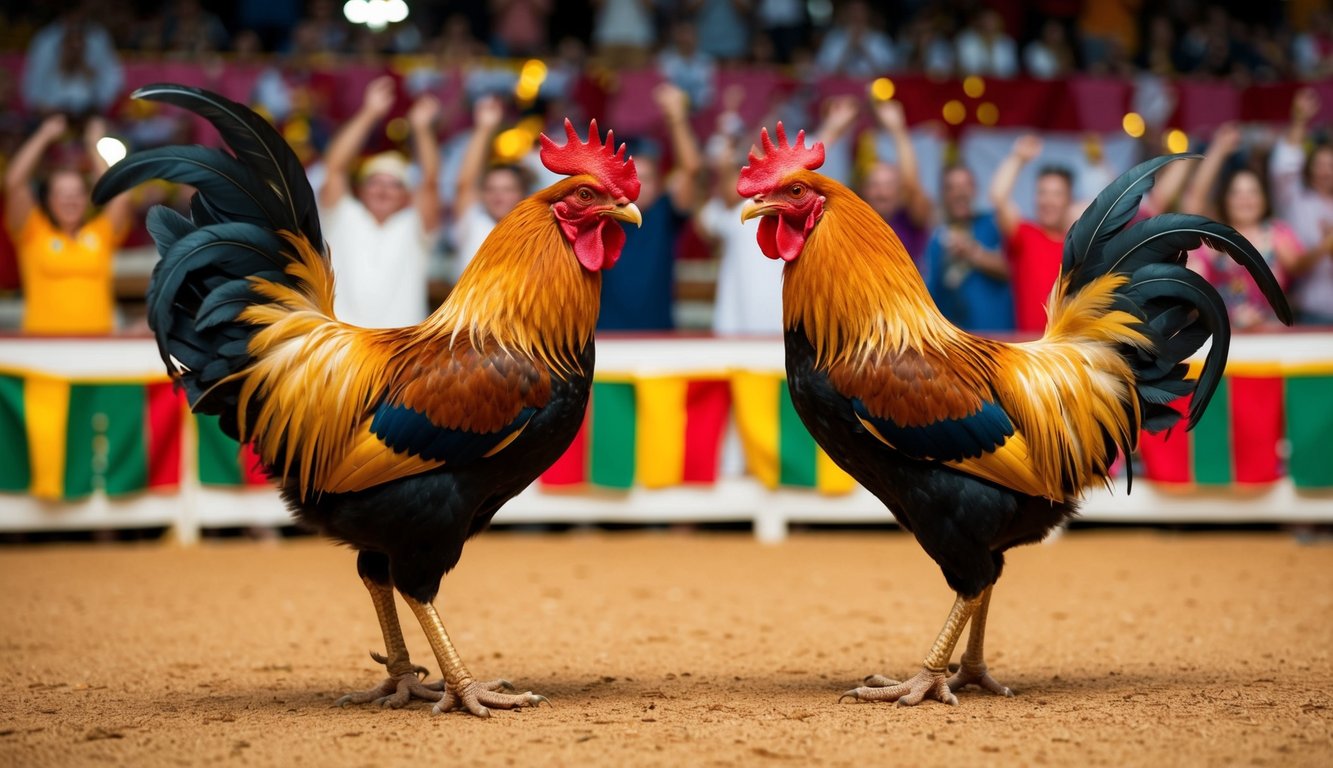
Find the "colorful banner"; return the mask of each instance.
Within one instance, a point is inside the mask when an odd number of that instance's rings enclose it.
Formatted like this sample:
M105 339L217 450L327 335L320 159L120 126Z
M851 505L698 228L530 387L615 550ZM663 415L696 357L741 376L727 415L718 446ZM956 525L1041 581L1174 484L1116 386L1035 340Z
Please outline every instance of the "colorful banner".
M589 485L612 490L625 490L635 485L656 489L687 483L715 483L720 465L721 442L729 419L731 394L727 377L691 378L680 376L657 376L629 380L609 379L595 381L585 422L569 449L541 478L541 486L549 488Z
M660 489L686 484L712 484L718 479L722 438L734 417L750 473L768 487L806 488L829 494L849 493L856 485L814 442L796 412L782 374L739 370L717 375L600 376L594 383L587 416L570 449L540 477L543 488ZM25 493L48 500L78 500L97 492L118 496L179 485L183 471L182 434L187 412L181 395L165 380L131 381L74 380L12 369L0 373L0 492ZM1289 475L1299 490L1333 489L1333 462L1327 443L1333 432L1333 364L1278 366L1239 362L1229 367L1211 404L1192 433L1178 426L1168 435L1144 435L1140 446L1146 479L1171 485L1218 488L1264 485ZM216 417L196 415L195 463L200 484L216 487L262 486L269 482L254 453L222 433ZM1173 405L1184 412L1187 399Z
M856 487L855 481L838 467L816 443L799 419L792 403L786 380L783 374L747 371L734 373L732 380L736 422L744 448L748 470L769 488L781 486L812 488L828 494L846 494Z
M1283 432L1283 381L1277 371L1254 366L1243 366L1238 373L1225 375L1194 430L1186 432L1183 422L1166 433L1141 435L1140 450L1147 479L1167 484L1212 487L1229 487L1233 485L1259 485L1273 482L1281 477L1281 462L1278 448ZM1181 414L1187 413L1189 398L1183 398L1172 404Z
M1333 366L1320 366L1291 371L1285 380L1286 408L1286 433L1290 444L1289 473L1296 487L1302 489L1333 489L1333 448L1329 445L1333 436Z
M224 487L259 486L267 485L270 481L257 456L248 444L243 446L222 431L218 416L195 413L194 417L197 433L197 463L200 483L205 486Z
M118 382L74 381L38 374L20 376L0 374L0 434L25 438L0 441L0 490L30 493L38 498L67 501L84 498L99 490L111 496L125 496L151 488L176 487L180 478L180 427L184 403L168 382Z

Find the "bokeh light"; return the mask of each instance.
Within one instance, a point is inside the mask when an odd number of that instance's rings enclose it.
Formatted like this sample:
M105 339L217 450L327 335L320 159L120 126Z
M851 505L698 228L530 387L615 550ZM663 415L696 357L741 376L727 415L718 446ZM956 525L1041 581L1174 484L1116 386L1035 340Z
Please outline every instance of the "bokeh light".
M961 101L955 100L949 100L943 107L942 113L945 121L951 125L957 125L962 123L966 116L966 110Z
M887 101L893 98L896 91L896 87L892 80L886 77L881 77L873 81L870 88L872 97L878 101Z
M985 89L985 82L983 78L973 75L965 78L963 82L963 88L966 95L970 98L976 99L984 95Z
M105 136L97 140L95 147L97 152L109 166L115 164L126 157L127 151L126 145L118 139L109 136Z
M1166 134L1165 139L1165 145L1167 150L1172 153L1183 153L1188 151L1189 147L1189 137L1183 130L1177 129L1173 129Z
M994 126L998 121L999 115L998 106L991 102L984 102L976 108L976 114L978 122L987 126Z
M1144 134L1146 127L1144 118L1136 112L1130 112L1125 114L1122 120L1122 127L1126 134L1133 138L1141 138Z

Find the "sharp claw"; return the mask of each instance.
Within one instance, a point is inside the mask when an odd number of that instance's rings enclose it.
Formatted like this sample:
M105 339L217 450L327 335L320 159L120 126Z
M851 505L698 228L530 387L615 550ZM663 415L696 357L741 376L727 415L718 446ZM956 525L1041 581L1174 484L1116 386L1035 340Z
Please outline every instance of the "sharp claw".
M853 689L846 692L839 697L838 702L840 704L846 699L850 698L854 701L859 701L859 694L857 689Z
M549 699L543 695L539 695L528 692L528 694L530 701L530 706L536 707L543 703L550 705Z
M419 678L424 680L429 674L429 669L423 666L419 665L413 665L413 671Z
M388 662L387 656L381 654L371 649L370 653L370 657L379 664L387 666Z
M512 692L516 690L512 683L509 681L504 679L500 679L495 681L498 688L503 690Z

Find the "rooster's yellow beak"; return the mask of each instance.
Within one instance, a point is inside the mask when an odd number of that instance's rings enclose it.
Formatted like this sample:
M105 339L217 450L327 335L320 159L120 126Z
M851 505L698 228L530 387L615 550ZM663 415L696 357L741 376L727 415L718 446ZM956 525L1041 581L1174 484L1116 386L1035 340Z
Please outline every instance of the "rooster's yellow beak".
M741 221L744 222L752 218L771 214L777 210L777 206L773 204L758 202L752 199L746 201L741 210Z
M602 214L623 221L631 223L638 227L642 227L642 215L640 211L634 203L627 203L605 209Z

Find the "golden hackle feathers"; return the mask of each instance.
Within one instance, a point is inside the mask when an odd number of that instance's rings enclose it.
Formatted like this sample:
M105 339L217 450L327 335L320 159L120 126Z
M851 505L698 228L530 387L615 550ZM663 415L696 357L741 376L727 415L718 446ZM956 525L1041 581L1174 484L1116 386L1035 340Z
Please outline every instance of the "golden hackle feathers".
M897 236L879 215L849 189L835 181L809 171L798 171L785 178L784 184L804 183L827 198L820 222L811 230L801 256L784 266L783 308L785 328L804 327L816 352L817 363L823 366L869 356L881 349L899 350L907 346L947 345L962 333L946 321L930 299L916 268Z
M440 466L443 462L421 460L391 451L370 432L372 410L384 397L392 397L412 374L407 368L433 347L447 350L458 343L534 358L556 372L570 373L578 369L578 353L591 341L599 307L600 276L582 269L550 213L550 203L588 180L576 176L524 201L493 230L447 300L421 325L396 329L366 329L340 322L332 315L334 283L328 261L302 238L283 233L295 256L286 271L298 280L297 288L251 277L254 290L270 301L248 307L239 319L261 327L248 343L253 363L230 378L241 382L237 408L244 440L252 440L261 459L285 477L295 472L301 494L354 490Z
M530 355L557 371L572 372L578 367L577 355L592 338L600 305L600 274L582 269L551 215L550 205L595 179L575 175L524 201L491 232L446 301L421 327L422 334L447 334L456 339L464 335L475 345L493 344L512 354Z
M935 307L915 266L893 232L870 207L838 183L813 174L805 181L827 197L823 217L810 234L801 256L784 268L784 327L803 327L816 352L817 365L825 369L872 364L879 350L926 350L943 358L947 365L973 370L985 397L996 399L1012 420L1017 432L998 448L979 457L948 463L956 468L1025 493L1062 501L1106 480L1115 457L1105 438L1126 449L1136 444L1139 415L1132 370L1116 348L1123 344L1142 346L1150 344L1129 313L1112 309L1113 292L1124 283L1124 276L1103 276L1068 297L1059 286L1051 294L1052 322L1041 340L1022 344L1007 344L970 335L950 324Z

